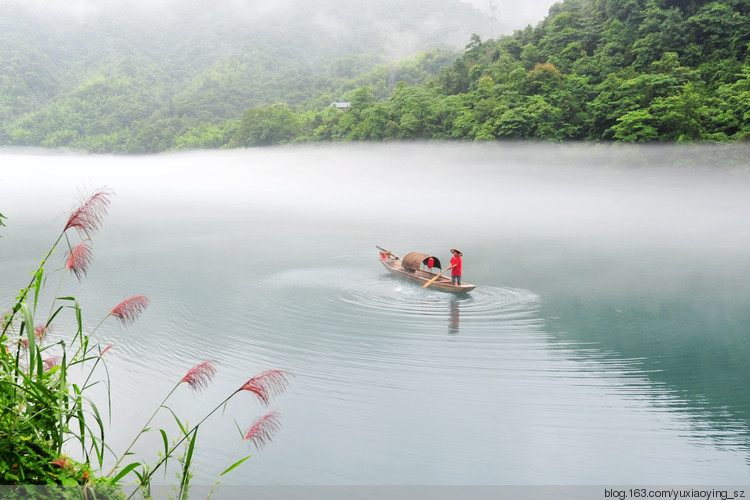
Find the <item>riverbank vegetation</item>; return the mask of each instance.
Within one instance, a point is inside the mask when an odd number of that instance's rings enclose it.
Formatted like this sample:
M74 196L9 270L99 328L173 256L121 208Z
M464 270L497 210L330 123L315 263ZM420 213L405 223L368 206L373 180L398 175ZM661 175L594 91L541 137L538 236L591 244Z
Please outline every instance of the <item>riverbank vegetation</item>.
M116 347L99 343L96 333L114 320L129 327L146 311L151 301L145 295L134 295L121 301L94 326L88 322L76 298L62 291L74 280L83 281L93 258L91 239L101 224L113 194L110 190L102 189L87 197L71 212L63 229L34 272L28 285L20 291L0 320L0 406L4 409L0 418L0 481L4 498L125 498L121 485L134 485L131 496L139 494L149 497L154 475L164 473L169 466L178 478L175 485L176 498L187 498L193 471L191 466L199 430L220 408L226 410L229 402L240 394L249 393L264 405L285 390L292 374L281 370L267 370L249 379L192 425L180 417L169 407L169 400L180 387L187 386L196 392L206 387L216 372L215 361L203 361L187 369L140 429L123 429L135 436L126 450L114 450L107 443L108 424L112 409L111 379L105 360L116 354ZM259 447L269 442L280 428L279 414L273 410L254 421L238 440ZM157 436L153 456L142 457L133 447L148 434ZM213 485L249 458L245 456L236 460L239 447ZM173 418L174 428L155 428L151 425L157 415L164 412ZM64 256L62 266L53 264L59 250Z
M396 0L358 13L351 4L332 1L308 6L288 18L283 32L260 28L262 24L231 25L208 14L203 23L190 25L191 37L152 36L162 53L147 50L125 31L113 27L119 41L88 28L86 38L101 39L101 48L91 48L86 57L60 56L59 39L31 44L13 23L11 45L17 56L6 69L0 102L0 144L76 148L93 152L148 153L181 149L250 147L302 142L421 140L482 141L504 140L662 142L710 141L717 142L750 140L750 0L566 0L553 6L543 21L494 40L472 35L461 55L444 46L430 50L424 45L442 39L416 19L427 11L419 1L409 10ZM446 0L430 7L442 21L452 17L456 24L441 24L440 33L447 39L475 21L469 12ZM393 63L391 41L413 40L414 55ZM395 11L402 23L399 29L388 29L391 39L376 27ZM334 16L335 22L320 23L322 14ZM184 30L183 24L167 23L167 28ZM337 101L348 103L344 110L330 104ZM59 78L73 71L77 78ZM167 48L173 38L182 42Z
M128 2L113 8L113 2L77 2L89 8L79 13L72 7L36 1L0 0L0 130L0 146L70 147L95 152L146 153L193 146L196 135L204 148L225 145L227 136L247 108L268 106L282 102L292 109L317 109L341 99L344 91L363 85L391 87L397 81L419 84L454 59L470 34L489 25L485 16L469 5L455 0L338 0L267 2L206 2L195 0L141 3L136 10ZM429 53L414 61L392 62L425 51Z
M750 4L747 0L682 2L665 0L567 0L551 8L550 15L535 28L530 27L500 39L485 41L474 35L464 54L423 86L398 83L389 99L378 99L366 85L350 92L351 107L345 114L329 109L295 114L281 106L248 110L230 135L228 146L252 146L293 141L422 140L494 140L503 139L558 141L571 140L641 142L733 141L750 139Z

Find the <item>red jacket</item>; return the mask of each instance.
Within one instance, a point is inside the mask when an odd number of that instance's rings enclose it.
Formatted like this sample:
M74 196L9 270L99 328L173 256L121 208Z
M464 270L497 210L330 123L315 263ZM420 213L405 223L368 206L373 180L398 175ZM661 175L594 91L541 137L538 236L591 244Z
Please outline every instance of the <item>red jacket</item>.
M462 276L462 261L461 257L457 257L455 256L451 258L450 264L456 266L451 271L451 275L454 276Z

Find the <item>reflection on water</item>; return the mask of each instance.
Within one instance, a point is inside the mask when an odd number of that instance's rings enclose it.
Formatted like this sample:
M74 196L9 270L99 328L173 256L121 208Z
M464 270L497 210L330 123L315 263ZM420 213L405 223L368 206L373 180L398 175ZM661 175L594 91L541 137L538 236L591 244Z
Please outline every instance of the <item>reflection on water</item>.
M695 425L720 443L730 446L745 446L747 439L746 430L750 425L750 398L740 397L750 374L744 355L749 344L750 311L744 298L750 296L750 283L743 278L750 270L744 255L724 251L703 265L697 265L694 256L671 253L667 255L651 254L648 261L639 260L643 257L619 255L620 269L611 273L619 287L606 293L591 286L570 294L558 289L548 289L545 313L556 318L549 325L560 332L561 337L598 346L599 351L609 357L637 359L642 371L647 372L650 384L667 387L682 411L690 411L696 418Z
M458 333L459 329L460 319L460 306L459 304L461 299L452 296L450 303L450 315L449 332L454 334Z
M0 310L6 307L56 233L78 187L111 186L118 194L102 229L94 238L94 259L84 284L66 280L64 292L76 296L92 326L122 298L139 292L153 299L148 312L129 330L110 325L96 333L103 342L115 344L108 362L114 395L110 446L124 449L141 421L194 363L214 358L221 368L210 390L200 394L177 391L171 407L190 422L258 371L280 367L294 372L295 380L274 408L282 414L282 429L272 445L254 455L242 472L223 479L224 484L645 484L748 483L749 404L744 385L748 378L750 295L746 254L750 246L748 179L741 173L700 171L715 158L746 158L746 150L611 149L576 147L425 148L412 145L387 148L285 149L130 158L4 155L0 160L0 212L7 216L8 228L0 228ZM388 275L371 250L384 239L395 247L441 253L460 242L467 280L478 285L472 293L454 296ZM200 432L196 483L212 484L237 442L237 431L265 409L252 400L240 400ZM415 188L427 176L448 176L461 168L461 185L436 184L427 193ZM158 445L139 449L147 461ZM156 425L174 425L169 414ZM684 163L694 170L675 172ZM28 204L29 192L40 202Z

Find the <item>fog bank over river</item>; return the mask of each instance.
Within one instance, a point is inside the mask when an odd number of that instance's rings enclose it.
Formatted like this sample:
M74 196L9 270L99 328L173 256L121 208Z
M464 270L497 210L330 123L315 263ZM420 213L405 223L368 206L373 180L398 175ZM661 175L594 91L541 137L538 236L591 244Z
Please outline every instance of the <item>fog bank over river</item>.
M502 144L488 145L393 144L372 146L298 147L119 157L24 151L0 152L0 212L8 218L0 229L0 309L6 309L59 232L80 194L106 186L116 193L100 231L92 237L94 258L84 281L65 280L63 293L75 295L92 327L121 299L139 292L152 299L151 306L130 329L111 324L97 333L97 340L116 345L107 355L113 395L110 446L121 452L157 404L189 367L208 358L218 361L219 371L209 391L176 391L170 407L191 422L257 372L271 368L289 369L296 378L273 406L283 417L277 439L250 459L222 484L342 485L473 484L750 484L750 402L745 385L750 375L750 195L747 146L648 146ZM451 246L464 252L464 281L478 285L469 295L449 295L392 277L379 265L376 244L401 255L414 250L448 259ZM234 402L201 430L196 451L196 484L212 484L238 443L236 425L243 428L266 409L247 397ZM160 437L136 450L149 462L157 453ZM174 425L168 414L157 425ZM48 270L63 267L61 255ZM64 337L63 324L52 333Z

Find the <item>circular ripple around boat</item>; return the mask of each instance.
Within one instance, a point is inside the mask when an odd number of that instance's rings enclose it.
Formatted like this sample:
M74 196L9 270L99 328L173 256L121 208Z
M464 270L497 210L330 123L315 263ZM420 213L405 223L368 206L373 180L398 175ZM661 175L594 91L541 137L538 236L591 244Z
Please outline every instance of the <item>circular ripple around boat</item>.
M368 282L351 284L342 291L342 299L365 308L386 309L408 315L444 309L445 305L457 303L464 309L480 317L496 316L500 312L506 313L528 311L530 306L534 306L538 300L537 296L527 291L501 287L480 287L467 294L454 294L431 289L425 289L420 285L388 276Z
M429 323L430 318L455 318L459 313L462 322L470 321L477 326L481 325L508 328L521 324L528 326L530 322L537 323L538 296L528 291L505 287L480 286L468 294L452 294L436 290L424 289L420 285L393 277L374 274L364 275L357 269L340 269L316 269L289 271L276 275L266 282L270 289L266 299L273 302L272 306L293 315L302 316L312 324L331 321L331 314L343 321L353 318L369 317L382 321L386 320L395 324L416 322L422 324Z

